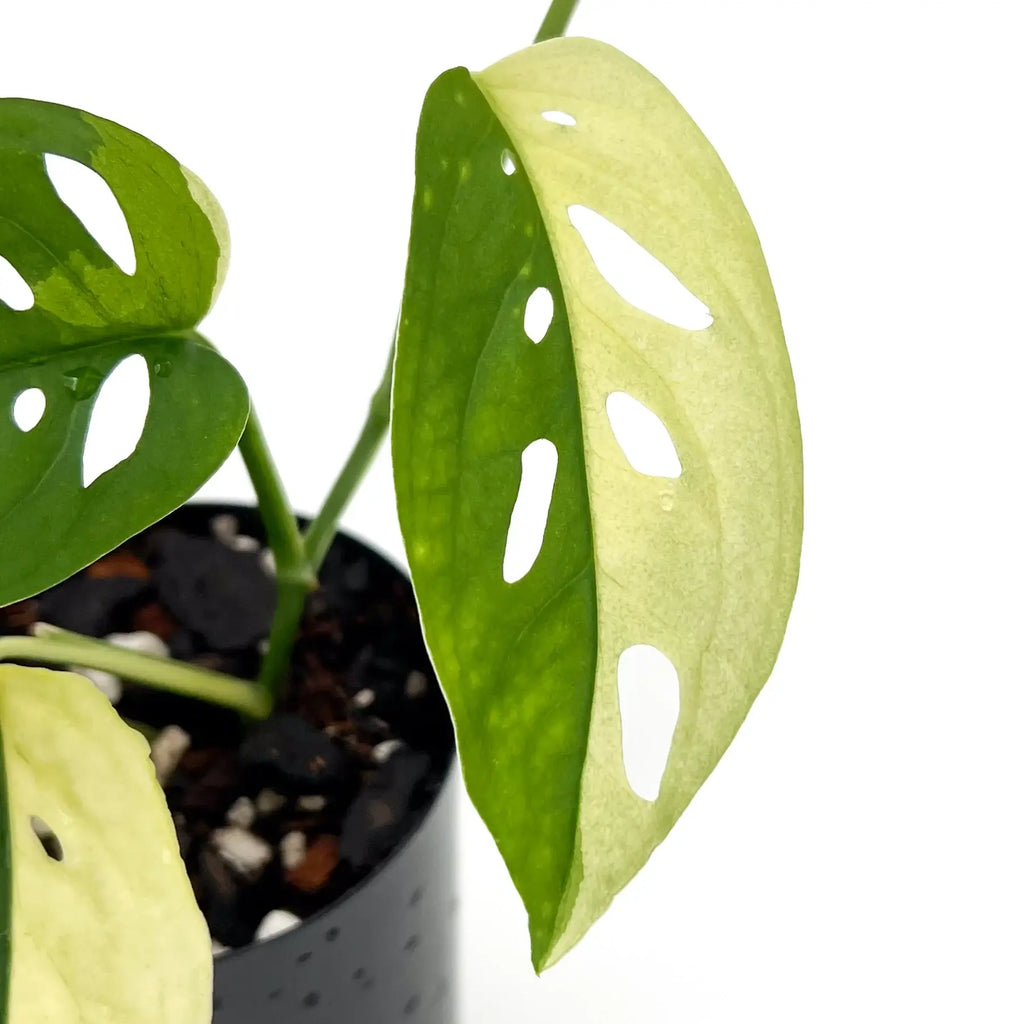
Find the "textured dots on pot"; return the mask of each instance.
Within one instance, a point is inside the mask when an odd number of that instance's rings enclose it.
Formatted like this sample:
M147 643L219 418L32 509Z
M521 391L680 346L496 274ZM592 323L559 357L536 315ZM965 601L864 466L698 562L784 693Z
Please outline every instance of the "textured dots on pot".
M532 292L527 301L524 312L524 330L528 338L535 344L540 343L545 337L553 319L554 305L551 293L546 287L538 287Z
M415 907L421 903L424 895L424 891L422 887L415 888L410 896L408 903L409 907Z
M576 126L577 122L576 118L571 114L563 110L552 109L541 112L541 117L550 123L566 127L571 127Z
M618 661L617 684L621 722L623 763L627 781L636 795L647 802L653 802L657 799L670 752L680 708L678 675L672 662L657 648L646 644L637 644L623 651Z
M517 165L514 156L510 150L506 148L502 151L500 159L500 165L503 172L506 176L511 176L517 171Z
M60 862L64 861L64 850L59 838L45 821L34 814L30 819L30 825L42 848L48 857L53 861Z
M412 995L406 1002L403 1009L404 1015L408 1017L414 1016L417 1012L420 1006L421 1001L419 995Z
M416 934L411 934L403 946L403 950L407 953L413 953L420 946L420 937Z
M340 928L333 926L326 930L324 938L328 942L336 942L340 935Z
M136 271L136 255L134 243L124 212L107 182L91 167L63 156L47 153L45 157L46 171L57 194L110 259L126 274L134 275Z
M11 407L11 418L16 427L24 433L29 433L41 422L46 410L46 397L44 392L36 387L21 390L15 398Z
M669 324L692 331L702 331L714 323L709 308L683 284L669 268L616 224L590 208L580 205L570 205L567 209L568 218L580 236L597 270L614 291L629 304Z
M632 468L641 474L675 479L681 476L682 468L669 432L661 419L645 405L625 392L613 392L607 396L606 410L612 432Z
M17 312L27 311L33 307L35 302L34 294L31 288L22 276L4 256L0 254L0 303Z
M130 457L135 451L144 430L150 402L149 373L146 361L140 354L134 354L119 362L105 379L92 407L83 454L82 485L87 488L102 475Z
M543 543L557 470L558 455L556 447L550 440L542 438L531 442L522 453L522 474L518 494L510 517L502 568L503 577L506 583L516 583L527 575L539 556Z
M321 997L318 991L310 991L303 996L302 1001L302 1006L307 1009L312 1009L319 1005Z
M312 951L305 951L296 956L296 964L301 965L308 963L312 957Z

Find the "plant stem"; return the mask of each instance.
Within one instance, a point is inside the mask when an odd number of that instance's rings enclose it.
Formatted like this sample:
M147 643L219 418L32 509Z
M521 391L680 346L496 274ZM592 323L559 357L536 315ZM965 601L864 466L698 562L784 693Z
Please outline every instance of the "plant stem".
M261 517L265 527L270 547L274 554L276 573L279 580L290 579L307 586L315 583L315 577L310 571L306 557L302 537L284 490L283 484L270 454L266 439L256 414L252 411L239 444L239 448L255 491Z
M534 40L534 44L561 36L565 33L579 0L553 0Z
M370 402L369 411L358 439L348 459L339 474L320 511L305 533L305 550L308 564L318 568L329 550L335 532L336 524L377 451L389 425L391 410L391 393L396 343L393 338L384 374Z
M110 672L120 677L158 689L219 705L251 718L265 718L271 710L269 695L255 684L221 673L172 660L124 649L93 638L51 627L45 633L35 636L7 636L0 638L0 661L9 660L28 661L56 665L74 665Z
M244 461L255 490L259 509L274 558L277 587L277 598L268 647L260 666L259 685L271 705L283 690L292 650L308 592L317 586L315 569L306 555L306 548L256 414L252 411L239 445Z

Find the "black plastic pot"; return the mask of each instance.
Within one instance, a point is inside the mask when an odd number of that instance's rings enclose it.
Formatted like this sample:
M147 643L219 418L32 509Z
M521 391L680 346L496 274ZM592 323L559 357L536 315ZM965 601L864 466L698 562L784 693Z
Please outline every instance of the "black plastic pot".
M287 933L217 957L214 974L214 1024L433 1024L453 1024L455 1017L455 924L454 829L456 794L453 741L449 740L446 780L430 805L411 819L409 833L377 868L344 896ZM257 512L249 508L195 504L179 510L171 519L186 529L198 530L215 514L226 512L237 517L242 532L263 539L264 535ZM334 547L357 545L380 569L403 581L405 576L382 556L350 537L338 536ZM323 582L328 586L331 558L324 565Z
M214 997L214 1024L301 1024L452 1024L455 1019L454 962L455 940L455 898L453 864L455 788L451 776L415 833L372 875L344 898L290 932L218 958L215 962Z

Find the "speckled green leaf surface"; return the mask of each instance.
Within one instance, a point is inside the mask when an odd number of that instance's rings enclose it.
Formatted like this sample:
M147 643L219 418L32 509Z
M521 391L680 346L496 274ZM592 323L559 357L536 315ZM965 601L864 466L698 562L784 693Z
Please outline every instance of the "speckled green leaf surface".
M157 783L144 739L121 721L104 696L83 676L0 664L0 974L1 1022L18 1024L208 1024L211 1017L212 959L209 933L193 897L163 794Z
M228 246L223 214L203 184L155 144L116 124L67 107L27 100L0 98L0 253L31 291L32 307L18 310L0 302L0 580L0 605L33 594L81 568L181 504L209 477L237 443L248 414L248 397L237 373L192 330L211 307L226 268ZM149 367L150 404L145 428L134 454L83 488L82 457L92 408L105 377L122 359L138 352ZM59 197L46 171L46 153L68 158L95 170L110 187L126 217L138 264L132 275L119 268ZM34 387L43 391L47 407L38 425L23 433L10 413L19 394ZM46 544L38 543L40 524L45 524Z
M774 295L754 229L721 160L672 96L644 69L607 45L569 38L532 47L475 76L459 68L435 81L425 101L417 143L417 187L395 376L393 451L401 523L429 647L452 708L468 791L493 834L528 910L535 965L547 967L575 943L666 834L724 752L775 662L796 584L802 521L801 445L792 379ZM616 668L620 654L633 644L652 644L670 659L679 677L680 712L658 797L645 801L629 787L623 765ZM683 330L627 303L600 273L566 211L578 203L626 231L709 307L714 323L702 330ZM518 583L505 583L501 565L525 447L541 437L554 442L559 460L543 543L535 564ZM647 476L632 469L610 428L605 400L621 390L662 419L683 468L678 478ZM539 344L524 333L524 306L538 286L553 293L554 318ZM543 118L545 110L571 114L568 126Z

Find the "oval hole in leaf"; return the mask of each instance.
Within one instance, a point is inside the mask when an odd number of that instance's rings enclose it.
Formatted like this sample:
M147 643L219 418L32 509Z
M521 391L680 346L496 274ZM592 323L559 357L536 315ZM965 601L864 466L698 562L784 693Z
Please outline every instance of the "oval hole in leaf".
M35 300L34 294L31 288L20 274L4 256L0 255L0 301L14 311L25 311L30 309L34 306Z
M64 853L62 845L59 839L47 823L33 814L30 818L30 824L33 831L47 855L53 860L59 862L64 860Z
M506 175L510 176L516 172L517 166L512 152L507 148L502 151L501 158L501 168Z
M149 375L146 360L136 353L126 358L116 365L102 385L93 406L83 452L83 486L87 487L101 475L132 455L142 435L149 407Z
M538 287L532 293L526 303L524 315L524 330L528 337L536 344L543 340L553 319L554 308L553 299L550 291L545 287Z
M590 208L575 204L568 207L567 212L570 222L579 233L598 271L622 298L634 306L670 324L689 330L704 330L714 322L706 304L691 293L666 266L617 225Z
M552 123L564 126L575 126L577 123L576 119L570 114L562 110L546 110L540 115L546 120Z
M97 243L124 273L134 276L137 266L135 247L125 215L109 185L95 170L74 160L48 152L45 156L46 171L55 190L62 201L78 218Z
M653 476L677 478L681 475L682 468L670 435L662 420L646 406L625 392L612 392L606 400L606 410L612 431L628 462L637 472Z
M557 468L558 454L555 445L548 439L538 439L527 446L522 453L522 476L508 531L503 562L503 577L506 583L514 583L525 577L535 563L542 547Z
M642 644L629 647L620 655L617 671L617 684L622 735L622 749L625 774L631 788L643 801L654 802L659 795L662 778L667 765L680 708L678 675L672 662L658 649L649 645Z
M28 433L36 427L43 417L46 407L46 395L40 388L30 388L24 390L17 395L12 405L11 413L13 422L21 431Z

